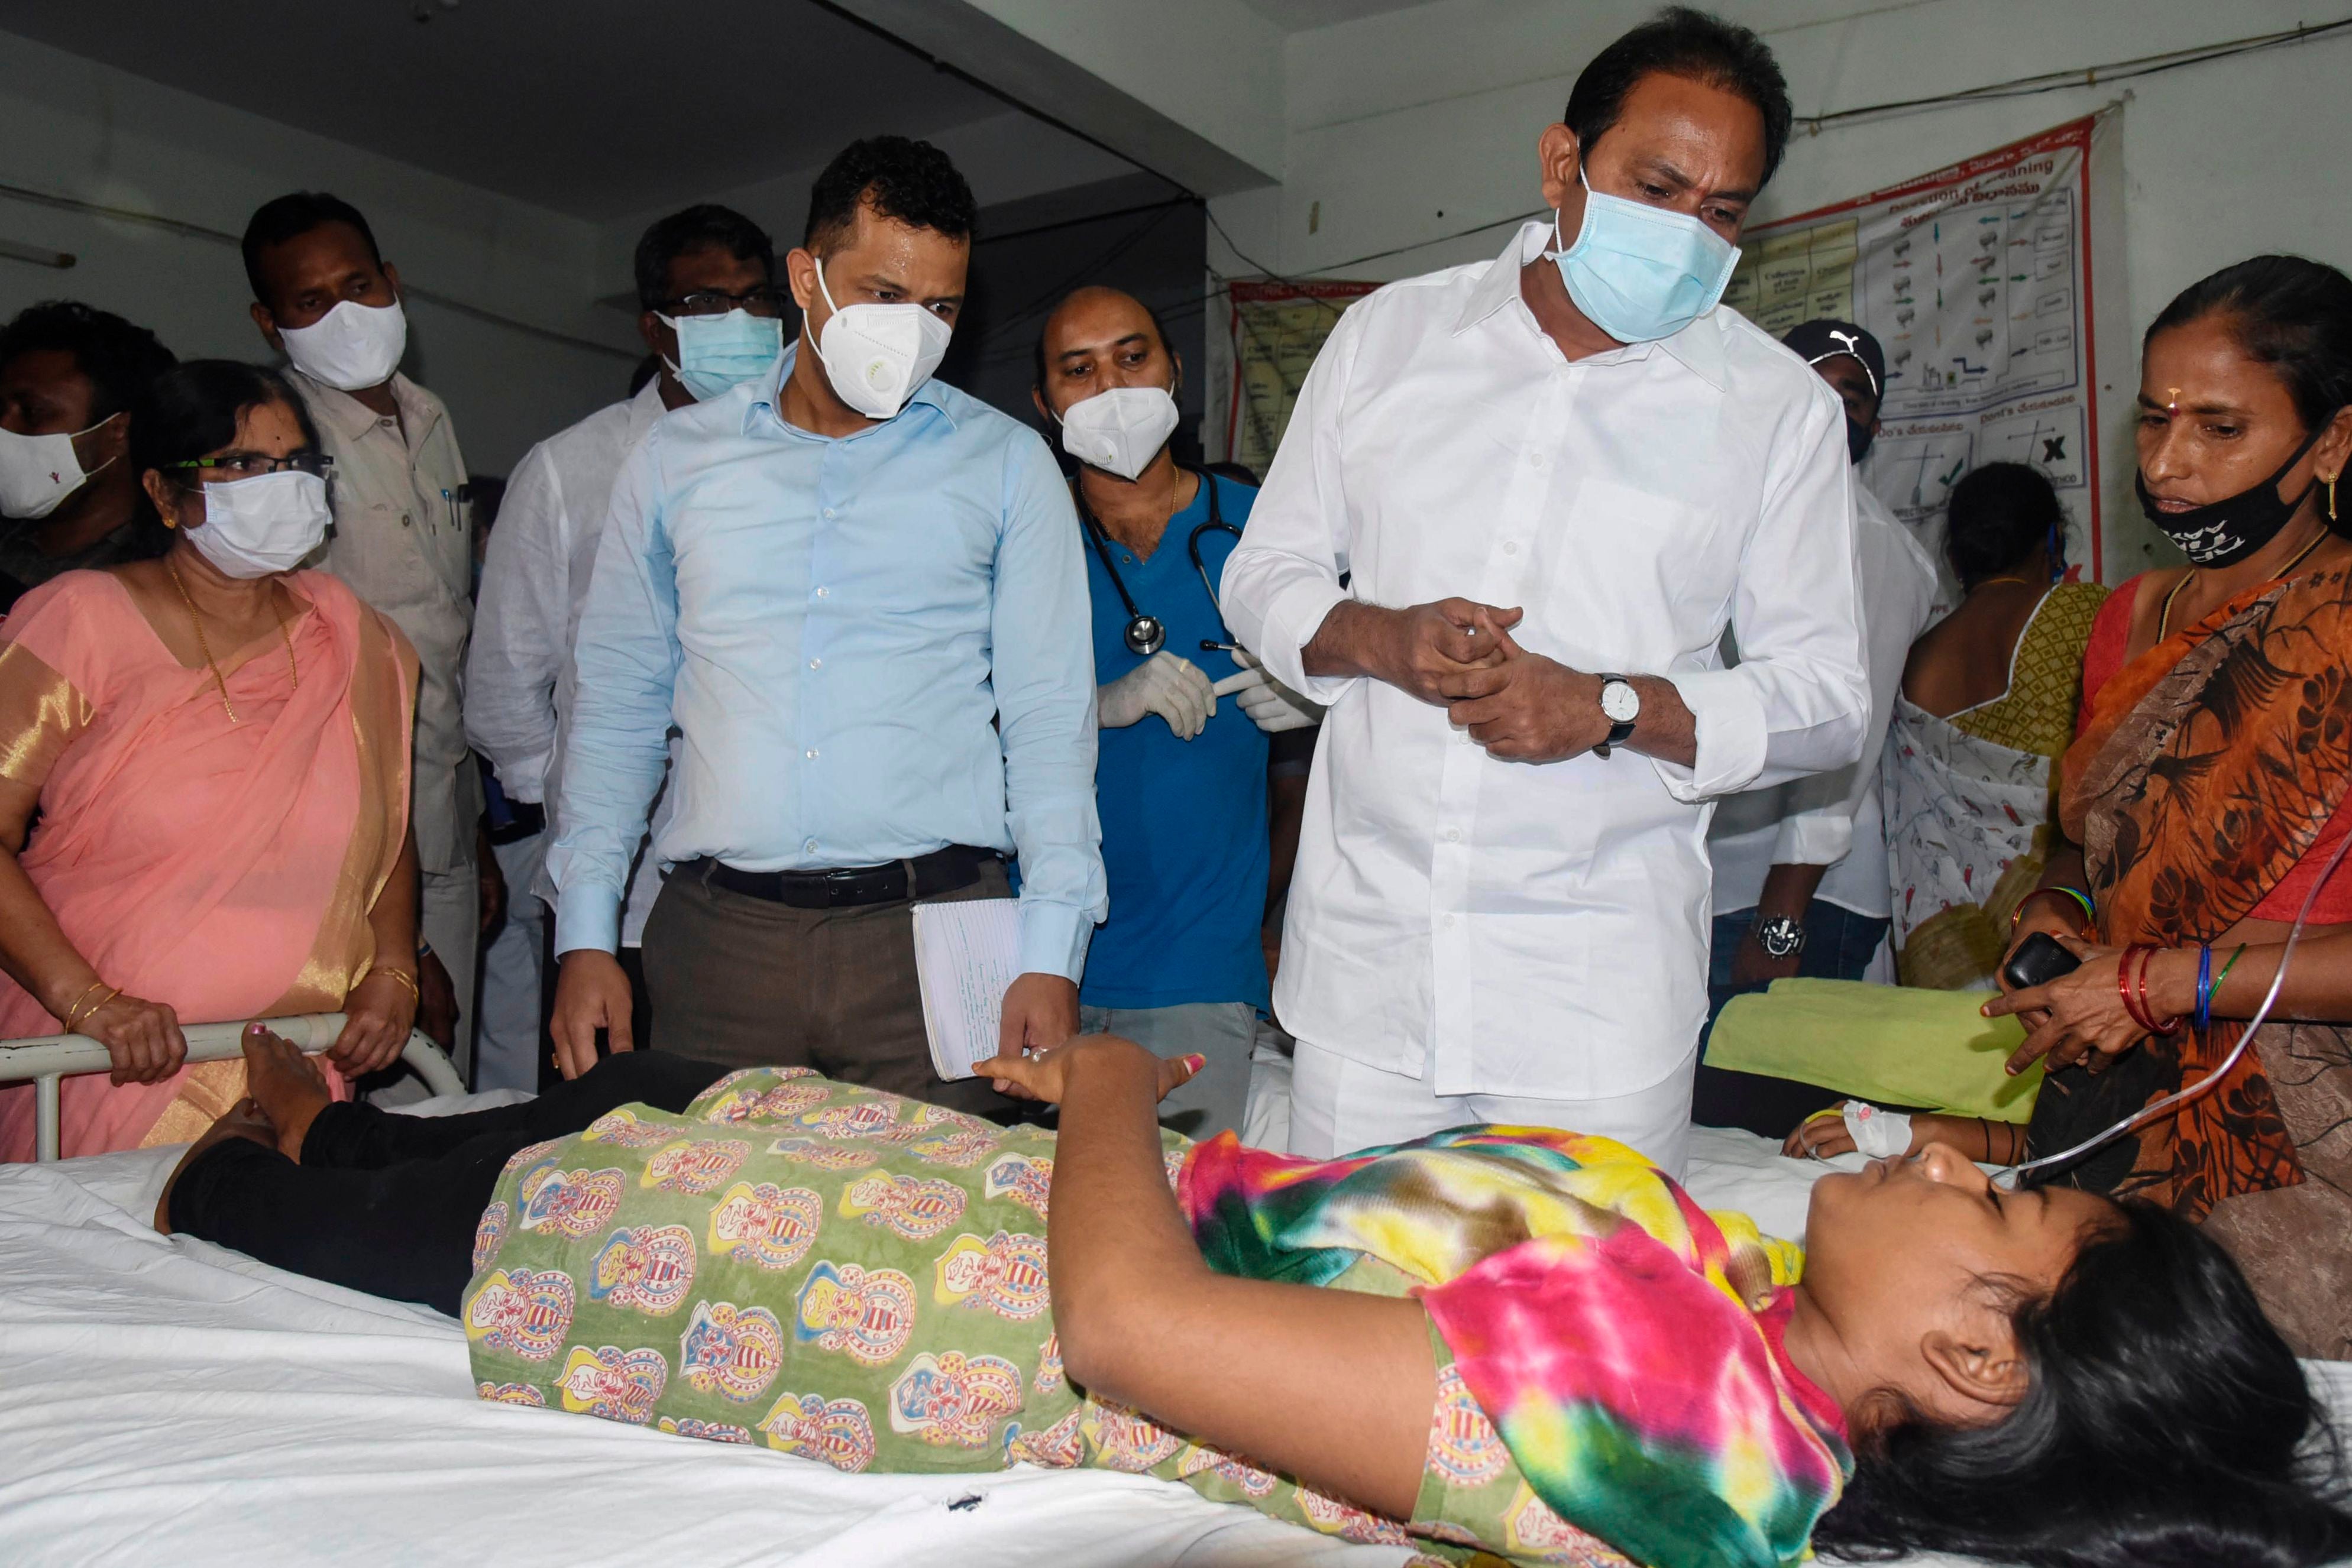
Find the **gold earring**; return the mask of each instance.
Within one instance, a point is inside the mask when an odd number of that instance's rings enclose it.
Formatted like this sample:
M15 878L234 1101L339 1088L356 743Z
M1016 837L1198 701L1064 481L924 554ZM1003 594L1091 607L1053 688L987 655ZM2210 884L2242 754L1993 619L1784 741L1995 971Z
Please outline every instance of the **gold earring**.
M2329 477L2325 481L2327 494L2327 514L2331 524L2336 520L2336 477Z

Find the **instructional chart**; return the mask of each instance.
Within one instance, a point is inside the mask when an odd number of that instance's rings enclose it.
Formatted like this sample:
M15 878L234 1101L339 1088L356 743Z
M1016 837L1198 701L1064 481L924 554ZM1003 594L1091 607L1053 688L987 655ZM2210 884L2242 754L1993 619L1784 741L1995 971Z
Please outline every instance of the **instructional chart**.
M1881 433L1863 467L1864 481L1906 523L1938 538L1949 487L1970 468L1994 461L2020 461L2042 470L2059 489L2074 528L2070 559L2098 575L2101 538L2090 225L2094 118L2085 118L1876 193L1750 230L1726 300L1777 336L1806 319L1831 317L1857 321L1878 337L1888 360Z
M1230 286L1234 383L1226 445L1232 459L1245 465L1263 479L1286 428L1301 385L1325 340L1349 304L1379 287L1377 283L1345 280L1304 280L1297 282L1236 282Z

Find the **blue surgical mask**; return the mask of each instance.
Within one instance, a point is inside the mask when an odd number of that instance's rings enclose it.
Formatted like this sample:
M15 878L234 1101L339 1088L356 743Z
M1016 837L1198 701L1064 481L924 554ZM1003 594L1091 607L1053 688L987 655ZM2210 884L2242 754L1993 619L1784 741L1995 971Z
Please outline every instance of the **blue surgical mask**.
M698 402L719 397L735 386L772 375L782 352L782 323L779 319L757 317L740 308L717 316L658 317L677 337L679 359L668 368Z
M1696 217L1593 191L1579 168L1587 193L1579 236L1572 246L1563 246L1555 212L1555 250L1550 253L1576 305L1593 324L1621 342L1652 341L1673 336L1718 303L1741 252Z

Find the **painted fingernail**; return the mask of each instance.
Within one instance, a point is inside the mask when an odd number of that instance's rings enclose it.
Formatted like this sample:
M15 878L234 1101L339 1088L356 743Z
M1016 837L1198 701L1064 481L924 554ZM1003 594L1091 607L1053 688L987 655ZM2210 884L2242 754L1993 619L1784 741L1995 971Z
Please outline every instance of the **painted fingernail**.
M1205 1068L1205 1056L1201 1053L1189 1053L1180 1059L1181 1063L1185 1066L1189 1072L1196 1073Z

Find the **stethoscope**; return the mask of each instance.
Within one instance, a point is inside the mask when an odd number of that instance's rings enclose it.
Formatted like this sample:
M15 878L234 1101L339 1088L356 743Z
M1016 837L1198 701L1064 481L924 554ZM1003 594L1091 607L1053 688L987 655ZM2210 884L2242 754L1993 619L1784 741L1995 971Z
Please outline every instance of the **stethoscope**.
M1166 646L1167 630L1164 622L1139 610L1113 561L1107 537L1080 500L1079 509L1083 526L1129 618L1121 634L1125 646L1138 657L1150 658ZM1224 521L1213 475L1193 470L1209 498L1210 518L1191 529L1187 544L1188 556L1223 623L1222 604L1205 567L1200 541L1204 532L1223 531L1240 540L1243 530ZM1231 651L1232 643L1202 638L1202 652Z

